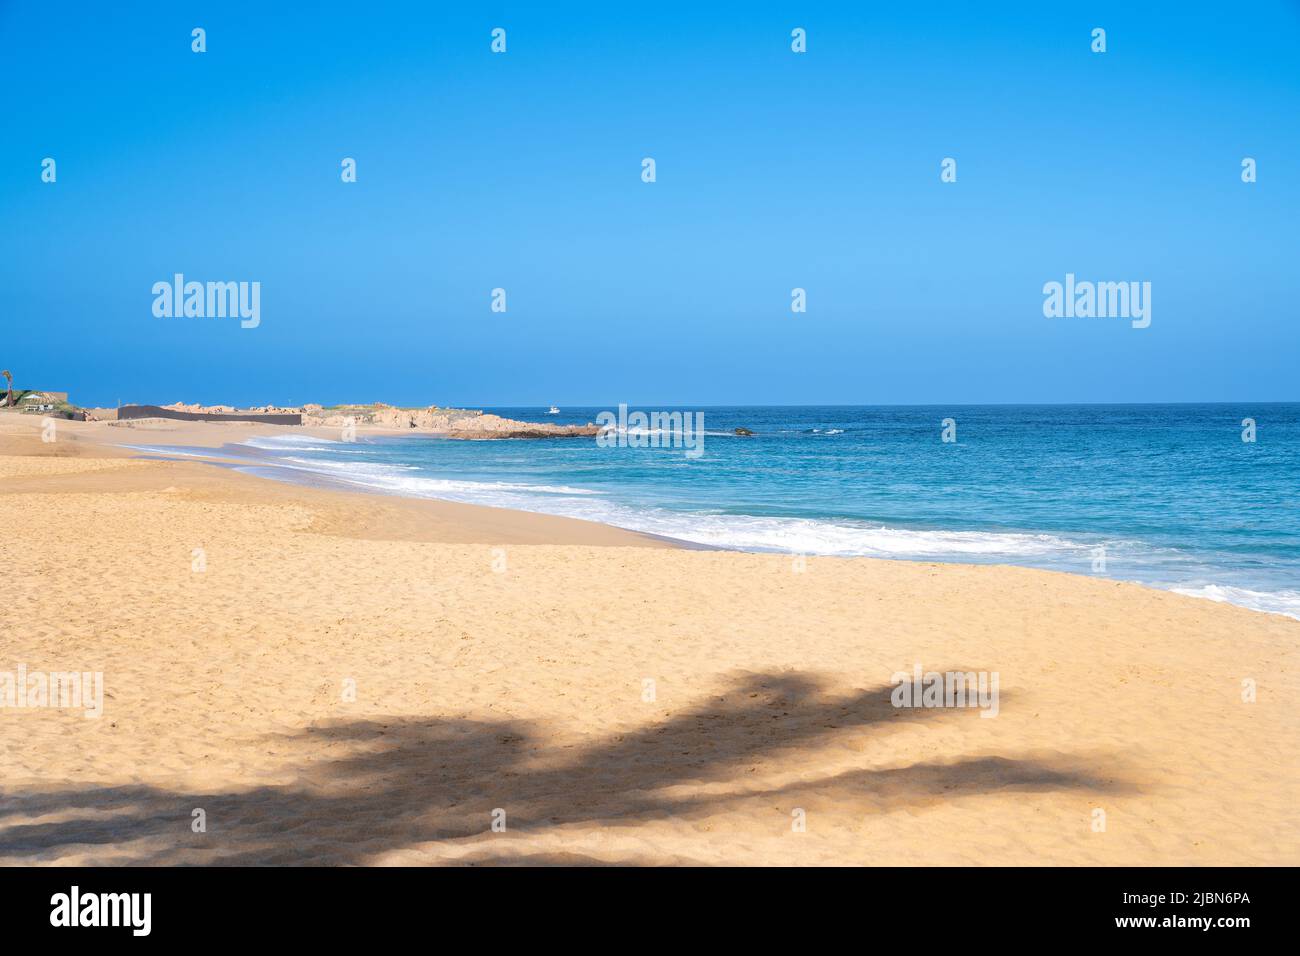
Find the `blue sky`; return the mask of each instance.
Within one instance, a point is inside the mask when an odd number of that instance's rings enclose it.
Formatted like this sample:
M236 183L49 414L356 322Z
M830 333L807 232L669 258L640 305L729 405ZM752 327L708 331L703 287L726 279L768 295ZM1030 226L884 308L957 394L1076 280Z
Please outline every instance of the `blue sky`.
M397 404L526 405L1246 401L1299 400L1300 310L1295 289L1300 203L1300 4L1006 4L991 12L968 3L546 5L318 4L307 13L264 3L141 3L68 7L0 1L0 361L23 386L66 389L82 404L188 401L276 404L382 400ZM1070 272L1082 279L1152 282L1152 326L1138 330L1122 319L1045 319L1041 286ZM261 326L247 330L231 319L155 318L151 286L180 271L187 279L261 282ZM808 313L790 313L791 288L807 289ZM808 30L808 53L790 52L792 28ZM1241 183L1241 159L1258 160L1258 183ZM357 159L358 182L340 182L341 158ZM940 183L942 158L957 159L958 182ZM490 52L492 28L507 29L507 53ZM1107 29L1107 53L1090 52L1092 28ZM507 313L489 310L492 288L507 289ZM190 52L193 27L207 29L207 53ZM656 159L657 183L641 182L641 159ZM41 182L43 158L57 160L57 183Z

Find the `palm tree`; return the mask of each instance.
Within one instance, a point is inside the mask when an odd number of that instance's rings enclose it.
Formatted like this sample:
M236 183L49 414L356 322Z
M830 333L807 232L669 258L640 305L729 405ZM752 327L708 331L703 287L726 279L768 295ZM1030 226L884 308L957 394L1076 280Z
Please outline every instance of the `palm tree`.
M5 405L11 408L14 404L14 400L12 382L12 376L9 370L0 370L0 374L6 379L7 389Z

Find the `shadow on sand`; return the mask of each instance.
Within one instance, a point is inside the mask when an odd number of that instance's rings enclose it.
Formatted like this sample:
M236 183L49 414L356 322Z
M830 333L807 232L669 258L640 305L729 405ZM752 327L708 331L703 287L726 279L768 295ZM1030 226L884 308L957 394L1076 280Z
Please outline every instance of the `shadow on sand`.
M378 854L427 843L477 837L489 830L493 808L506 808L510 834L533 833L570 824L592 823L630 833L646 820L707 818L749 799L798 802L818 793L868 799L878 810L924 805L949 797L1006 790L1112 792L1134 789L1113 775L1064 761L991 757L881 769L861 769L766 789L747 776L751 768L776 769L783 753L863 738L854 731L890 732L888 725L915 721L980 720L976 711L895 709L890 702L891 684L849 694L828 694L809 677L786 673L737 677L719 696L669 718L591 745L543 747L536 729L522 721L374 719L313 725L296 734L269 737L266 744L275 750L307 747L310 755L297 764L294 784L226 792L181 792L144 786L92 787L4 793L0 803L0 856L6 863L37 863L75 852L103 864L213 863L247 865L328 862L364 864ZM578 853L542 853L476 844L462 863L609 863ZM191 814L196 807L205 810L208 832L192 833ZM774 819L774 833L790 828L787 816ZM629 858L617 862L663 862Z

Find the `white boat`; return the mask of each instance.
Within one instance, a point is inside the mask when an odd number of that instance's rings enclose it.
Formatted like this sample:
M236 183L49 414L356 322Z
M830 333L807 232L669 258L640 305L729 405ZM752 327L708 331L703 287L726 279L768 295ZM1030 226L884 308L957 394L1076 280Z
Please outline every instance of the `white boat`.
M548 415L560 415L560 409L553 405L549 407L546 413Z

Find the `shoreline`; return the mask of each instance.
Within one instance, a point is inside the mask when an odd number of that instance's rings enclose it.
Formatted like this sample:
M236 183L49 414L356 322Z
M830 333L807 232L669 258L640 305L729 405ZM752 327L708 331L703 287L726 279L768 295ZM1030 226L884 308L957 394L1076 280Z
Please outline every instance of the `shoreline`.
M203 433L204 426L216 424L222 430L243 425L204 422L169 433L167 444L196 450L192 457L174 459L195 461L230 469L253 477L282 482L300 487L400 499L413 502L431 502L471 508L482 508L505 514L535 515L561 522L574 522L606 528L613 532L683 550L710 551L740 550L691 541L653 532L624 528L610 523L495 505L461 502L443 498L409 495L361 486L343 479L283 466L270 456L263 462L222 453L237 447L258 451L257 447L243 444L248 437L305 434L324 439L336 433L336 429L325 427L301 427L292 431L284 431L281 425L254 426L257 430L231 437L218 447L204 443L212 437ZM402 430L371 427L358 428L358 434L395 439L439 437L439 433L422 432L416 435ZM143 449L138 445L118 442L111 446L146 460L170 460L166 452Z
M142 453L121 441L132 429L101 423L59 423L60 439L48 445L39 441L39 422L21 422L19 428L4 428L5 420L0 418L0 456L17 454L37 458L75 459L94 458L166 463L173 470L115 475L114 483L129 491L157 491L183 481L205 494L221 495L232 481L246 486L247 492L267 501L293 501L295 488L320 497L322 504L336 510L351 496L370 502L371 532L387 537L405 536L420 540L467 543L535 544L668 547L667 540L590 521L446 500L380 494L353 487L325 487L278 481L220 466L224 457L209 443L214 436L209 430L217 428L225 444L234 444L253 436L283 433L283 426L210 423L177 423L178 428L143 428L143 435L167 435L165 443L215 452L184 459ZM101 484L92 474L82 478L72 475L57 477L60 487L95 489ZM6 487L15 492L40 492L44 485L39 477L10 481ZM216 477L217 473L228 476L226 483Z
M313 471L283 465L270 454L265 462L236 461L232 456L223 456L220 452L249 438L306 435L334 441L338 429L322 426L301 426L288 430L278 425L168 422L148 427L145 432L163 431L172 436L165 444L202 449L203 453L195 452L195 459L228 465L250 474L259 469L265 473L256 476L311 487L403 498L409 500L469 504L505 512L540 515L595 524L629 534L637 535L689 550L715 550L791 556L798 553L788 549L748 547L735 544L693 541L687 538L617 524L607 520L555 514L540 510L409 494L363 484ZM1300 615L1291 610L1277 610L1256 605L1276 597L1274 593L1213 582L1198 586L1203 593L1192 593L1184 582L1155 583L1129 578L1106 578L1205 601L1226 604L1259 613L1276 615L1300 621ZM820 557L855 558L934 564L965 564L1020 567L1088 577L1081 571L1006 560L994 562L951 560L940 557L893 555L816 555ZM424 439L446 437L439 433L366 426L359 426L356 433L375 437ZM143 449L119 442L117 446L148 457L166 457L166 451ZM210 433L215 428L225 443L218 448L209 443L219 435ZM1236 592L1238 599L1210 596ZM262 452L257 446L241 445L254 452ZM230 429L239 429L232 437Z

